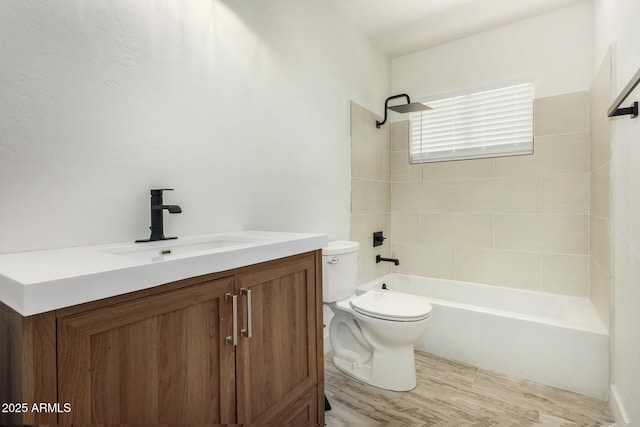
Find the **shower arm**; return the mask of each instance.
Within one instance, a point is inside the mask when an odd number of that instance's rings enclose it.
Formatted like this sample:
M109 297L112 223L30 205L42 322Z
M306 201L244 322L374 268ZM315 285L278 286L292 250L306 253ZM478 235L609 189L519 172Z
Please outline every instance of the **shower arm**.
M396 95L388 97L385 101L384 112L384 117L383 121L376 121L376 128L380 129L379 128L386 123L387 119L387 115L388 103L390 100L399 98L404 97L405 97L407 101L407 105L411 103L409 95L405 94L398 94L400 95Z

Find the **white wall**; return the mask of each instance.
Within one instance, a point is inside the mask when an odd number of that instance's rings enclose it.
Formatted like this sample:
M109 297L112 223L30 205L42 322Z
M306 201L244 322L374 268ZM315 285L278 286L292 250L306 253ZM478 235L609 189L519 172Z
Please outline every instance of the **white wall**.
M149 188L176 188L164 201L182 206L184 213L165 218L166 235L183 235L243 228L327 233L331 239L349 237L349 100L379 111L389 91L389 62L324 1L272 0L268 1L232 0L121 0L114 2L3 0L0 7L0 253L121 241L149 237Z
M612 253L613 295L612 325L613 337L613 354L611 407L617 422L640 424L640 341L638 330L640 323L640 189L638 185L640 176L640 119L629 120L628 116L612 119L612 159L611 163L613 247ZM637 43L640 37L640 3L636 0L596 0L594 4L595 18L594 63L599 64L611 43L613 68L612 79L612 101L618 95L630 79L640 67L640 50ZM633 101L640 101L640 89L636 89L622 107L630 106Z
M580 4L445 44L409 55L392 59L392 93L406 92L414 98L478 86L524 76L536 77L536 97L539 98L575 92L589 90L591 84L593 15L591 2Z

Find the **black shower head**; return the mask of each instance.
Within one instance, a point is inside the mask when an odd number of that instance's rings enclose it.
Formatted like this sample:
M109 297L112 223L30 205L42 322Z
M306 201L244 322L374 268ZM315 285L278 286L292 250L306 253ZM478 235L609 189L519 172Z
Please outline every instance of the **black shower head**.
M388 109L392 110L399 113L407 113L421 111L429 110L432 108L422 103L416 102L411 103L393 106L389 106Z
M389 97L385 100L384 117L383 121L376 121L376 127L379 128L386 123L387 117L387 109L390 109L396 112L401 113L406 113L429 110L433 108L419 102L411 102L409 95L405 94L400 94ZM393 99L401 98L402 97L406 98L407 103L399 105L392 106L388 106L388 102Z

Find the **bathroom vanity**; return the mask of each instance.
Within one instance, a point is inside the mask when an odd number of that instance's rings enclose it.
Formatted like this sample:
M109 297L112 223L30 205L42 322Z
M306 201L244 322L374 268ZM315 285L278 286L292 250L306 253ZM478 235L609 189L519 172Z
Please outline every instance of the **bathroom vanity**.
M64 255L55 251L0 255L0 379L1 424L288 424L324 424L321 249L326 243L326 236L301 234L240 232L218 236L208 236L147 247L118 245L89 248L81 276L66 270L66 278L52 267L46 280L47 263ZM70 301L87 300L69 305L62 296L54 301L44 301L28 287L56 287L67 292ZM95 290L77 289L79 282L87 289L103 283L104 275L121 280L108 297L94 298ZM27 281L29 273L18 274L20 263L48 254L40 263L39 281ZM170 279L164 280L154 270L159 269ZM101 257L110 268L99 267ZM122 258L120 270L112 267ZM189 250L188 245L201 245Z

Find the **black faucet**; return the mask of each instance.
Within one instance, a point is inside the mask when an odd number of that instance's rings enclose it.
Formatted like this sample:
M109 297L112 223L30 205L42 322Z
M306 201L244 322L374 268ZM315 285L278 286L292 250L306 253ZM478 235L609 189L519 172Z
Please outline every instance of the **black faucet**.
M150 189L151 197L151 227L150 225L151 235L149 239L136 240L136 243L163 240L177 239L177 237L165 237L163 230L163 213L165 209L172 214L177 214L182 212L181 207L177 205L163 205L163 191L173 191L173 189Z
M382 255L376 255L376 263L380 263L382 261L393 262L396 266L399 265L399 260L395 258L385 258L380 256Z

